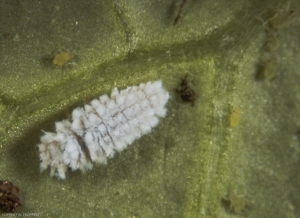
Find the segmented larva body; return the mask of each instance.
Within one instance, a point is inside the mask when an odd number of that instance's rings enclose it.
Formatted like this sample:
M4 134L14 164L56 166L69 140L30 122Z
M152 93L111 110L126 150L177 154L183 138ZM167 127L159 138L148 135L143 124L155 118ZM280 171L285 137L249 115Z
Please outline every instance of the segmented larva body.
M112 158L117 150L118 153L123 150L135 140L150 132L153 127L157 126L159 122L158 118L166 116L166 110L165 106L169 98L169 94L162 86L162 81L156 81L154 82L142 83L138 86L133 86L119 92L116 87L113 89L110 98L106 95L101 96L82 108L76 108L72 113L72 121L66 120L55 123L56 133L45 132L45 135L41 137L41 142L38 147L40 158L40 168L43 172L49 165L51 169L50 176L54 175L61 179L65 179L68 167L74 170L80 169L82 171L89 170L93 167L92 162L106 164L107 158Z

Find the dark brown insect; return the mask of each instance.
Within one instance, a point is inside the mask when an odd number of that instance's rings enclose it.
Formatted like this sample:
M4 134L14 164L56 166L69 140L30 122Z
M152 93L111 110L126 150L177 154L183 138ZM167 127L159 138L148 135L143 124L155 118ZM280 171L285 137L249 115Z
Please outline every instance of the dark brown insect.
M14 186L11 182L6 180L5 181L1 181L0 179L0 206L5 209L9 212L14 213L16 212L18 207L22 205L22 203L18 197L19 190L18 187Z
M188 75L186 75L181 81L180 85L176 90L177 93L179 93L182 100L187 103L191 103L191 104L193 107L196 99L196 95L195 91L191 88L190 87L187 78Z

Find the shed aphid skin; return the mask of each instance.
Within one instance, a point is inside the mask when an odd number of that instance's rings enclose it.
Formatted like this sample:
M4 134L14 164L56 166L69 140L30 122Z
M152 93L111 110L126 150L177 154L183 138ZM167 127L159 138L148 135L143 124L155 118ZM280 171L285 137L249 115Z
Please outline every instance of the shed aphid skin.
M256 19L262 22L266 36L263 45L258 63L255 77L257 80L270 79L276 76L277 69L278 63L279 58L277 54L277 51L280 47L283 41L284 30L295 20L296 16L296 11L290 8L290 1L286 7L286 8L282 10L278 10L274 11L272 16L265 20L258 16L257 15Z
M55 176L61 179L66 179L66 170L70 167L73 171L79 169L83 171L92 169L92 162L106 164L108 158L112 158L116 152L120 152L142 136L149 133L152 129L158 125L160 117L165 117L167 111L165 106L169 98L169 94L162 86L162 81L156 81L154 82L142 83L138 86L129 87L119 92L117 88L113 89L110 98L106 95L101 96L82 108L76 108L72 114L72 120L65 120L55 123L56 133L45 132L45 135L41 137L41 143L37 146L39 151L40 161L40 168L42 172L50 166L51 170L50 175Z

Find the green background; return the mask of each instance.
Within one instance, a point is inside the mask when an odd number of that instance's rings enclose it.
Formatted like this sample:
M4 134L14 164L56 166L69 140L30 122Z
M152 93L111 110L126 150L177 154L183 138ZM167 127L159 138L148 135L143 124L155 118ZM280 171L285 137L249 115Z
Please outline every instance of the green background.
M41 213L41 217L222 217L300 217L300 137L297 133L300 129L300 64L299 17L283 29L279 39L280 46L276 51L279 58L275 78L259 81L255 80L255 72L265 39L266 32L262 24L256 17L264 18L271 14L284 13L288 4L283 1L240 0L214 1L206 0L202 1L190 0L183 6L182 17L174 28L173 23L180 6L181 0L157 0L145 1L139 0L33 1L1 0L0 8L0 180L9 180L20 188L20 197L24 205L19 209L20 213ZM168 114L152 132L136 141L124 151L108 161L107 165L94 165L93 169L84 175L80 172L68 172L66 182L49 177L49 170L39 173L39 160L36 148L43 130L53 132L54 122L68 118L75 107L82 106L98 96L111 92L113 87L123 88L154 80L162 80L171 97L167 105ZM190 85L198 95L194 106L183 103L175 90L187 73ZM55 54L66 51L71 52L77 57L63 67L54 66L51 61ZM233 194L248 204L239 214L225 200ZM228 119L233 108L242 109L239 126L228 127ZM300 1L291 1L290 9L299 11Z

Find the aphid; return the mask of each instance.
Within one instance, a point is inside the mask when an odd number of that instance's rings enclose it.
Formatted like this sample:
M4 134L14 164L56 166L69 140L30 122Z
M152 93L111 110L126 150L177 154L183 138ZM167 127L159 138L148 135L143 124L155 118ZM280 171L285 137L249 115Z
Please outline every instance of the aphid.
M263 22L263 24L265 28L266 34L266 38L265 45L264 47L266 51L274 51L278 49L282 36L283 29L289 26L295 18L296 17L296 13L294 10L290 10L290 1L285 10L281 10L276 12L271 18L267 19L267 21Z
M193 107L194 104L196 99L196 95L195 91L192 88L191 89L187 80L187 74L182 80L180 84L179 88L176 89L176 92L180 94L180 96L183 101L183 102L190 103L191 103Z
M244 196L245 195L238 195L234 193L230 193L225 197L223 197L223 203L229 207L229 211L236 213L240 213L244 210L247 205L247 202Z
M279 10L274 13L271 17L264 21L261 17L256 17L256 19L260 20L263 24L265 30L266 38L261 52L261 56L257 68L256 75L256 79L260 80L263 79L269 79L273 78L276 74L278 62L278 59L276 53L282 42L283 29L289 26L296 16L296 12L290 9L290 1L287 6L284 10Z
M69 52L62 52L55 55L53 59L53 64L57 65L58 66L63 66L67 64L67 63L71 63L69 62L74 59L75 55L71 52L67 51Z
M296 11L291 9L290 8L290 1L287 6L284 10L279 10L275 11L271 17L265 20L264 21L261 17L257 16L256 19L262 22L263 26L267 32L274 31L280 31L286 27L287 27L293 22L296 17Z
M275 13L271 18L267 19L267 23L270 28L274 30L280 30L286 27L290 24L291 24L295 17L296 17L296 13L294 10L290 9L290 1L287 6L284 10L280 10Z
M240 116L242 112L240 109L236 108L234 109L233 109L229 117L229 125L230 127L234 127L238 125L240 120Z
M260 60L260 62L258 64L255 77L258 80L269 79L273 78L276 74L277 71L278 61L277 57L274 55L273 55L266 60Z
M263 47L263 51L268 52L272 52L276 51L279 47L280 43L280 41L282 38L281 34L277 31L270 31L272 32L267 32L266 35L266 39Z

